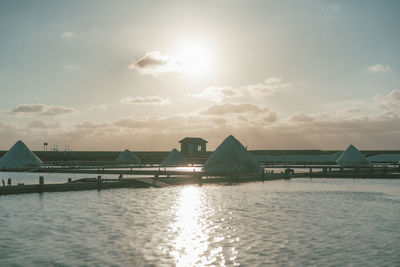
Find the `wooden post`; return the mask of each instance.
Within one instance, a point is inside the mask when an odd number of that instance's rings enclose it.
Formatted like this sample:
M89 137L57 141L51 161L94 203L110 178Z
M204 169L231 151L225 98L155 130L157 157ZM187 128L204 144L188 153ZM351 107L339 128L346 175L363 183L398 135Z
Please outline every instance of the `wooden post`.
M156 185L157 181L159 177L157 173L156 175L155 173L154 178L152 182L152 185Z
M72 182L72 178L68 178L68 183L71 183Z
M101 176L98 176L97 178L97 182L98 190L101 190L102 180Z
M203 179L201 174L197 174L199 181L199 182L200 187L203 183Z
M11 186L12 180L11 182L11 177L10 179L9 177L7 182L8 186Z
M44 176L39 176L39 185L42 186L44 185Z

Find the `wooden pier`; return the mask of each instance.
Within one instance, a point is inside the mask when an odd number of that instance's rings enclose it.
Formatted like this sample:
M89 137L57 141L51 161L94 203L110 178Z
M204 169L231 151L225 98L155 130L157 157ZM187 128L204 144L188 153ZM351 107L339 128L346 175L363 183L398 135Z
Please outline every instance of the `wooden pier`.
M97 178L84 178L73 181L69 178L67 183L50 184L46 184L43 176L39 176L39 183L32 185L24 185L22 184L11 186L11 180L7 181L7 185L0 186L0 195L51 192L80 191L87 190L99 190L119 188L148 188L152 187L156 188L192 184L198 185L207 184L231 184L249 182L277 180L297 178L341 178L364 179L400 179L400 171L396 168L369 168L361 169L355 168L351 170L332 170L328 168L321 171L298 172L297 173L292 169L288 168L283 172L278 173L266 172L262 175L252 175L248 176L236 173L227 173L224 175L212 175L197 171L185 171L151 170L139 169L141 170L93 169L86 169L47 168L34 170L34 172L69 173L97 174ZM104 176L119 174L120 179L104 179L100 174ZM125 174L139 177L122 178Z
M49 184L44 183L44 176L39 176L39 184L31 185L25 185L21 184L12 186L10 185L0 187L0 195L33 193L54 192L76 191L91 190L99 190L119 188L157 188L193 184L197 185L208 184L225 184L240 183L254 181L260 181L282 179L283 177L277 174L268 176L259 175L251 177L233 175L215 176L212 177L206 176L201 172L187 172L151 170L147 171L142 170L138 173L148 175L151 177L144 177L124 178L120 175L121 178L115 179L103 179L100 175L95 178L83 178L73 181L69 178L67 183ZM116 173L111 171L111 175ZM110 174L107 170L106 174ZM125 174L131 174L130 172ZM85 172L89 170L84 170Z

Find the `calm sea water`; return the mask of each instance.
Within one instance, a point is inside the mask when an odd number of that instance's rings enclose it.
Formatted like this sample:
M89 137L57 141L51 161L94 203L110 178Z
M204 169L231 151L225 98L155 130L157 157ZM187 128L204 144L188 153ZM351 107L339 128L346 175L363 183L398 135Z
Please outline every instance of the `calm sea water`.
M299 179L299 180L252 183L230 186L189 186L155 189L118 189L112 190L0 196L0 265L68 266L73 265L154 266L200 266L204 265L231 266L239 265L248 266L276 265L291 266L400 266L400 180Z

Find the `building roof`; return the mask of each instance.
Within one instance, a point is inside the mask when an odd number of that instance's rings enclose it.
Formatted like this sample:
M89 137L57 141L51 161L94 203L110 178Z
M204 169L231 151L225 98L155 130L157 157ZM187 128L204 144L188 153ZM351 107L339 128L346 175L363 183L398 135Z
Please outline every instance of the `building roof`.
M203 143L202 142L208 143L207 141L201 138L195 137L185 137L185 138L179 141L179 143L187 142L194 143L201 143L199 142Z
M181 152L174 148L161 163L160 166L178 166L187 165L188 163L187 159L183 156Z
M0 160L0 168L9 169L21 169L33 167L40 167L44 163L21 141L17 141L10 149Z
M367 166L370 164L368 160L366 158L357 148L352 145L350 145L342 154L336 161L340 166L345 167L356 167Z
M123 164L138 164L141 162L139 158L132 152L127 149L121 153L117 158L115 161L116 163Z
M248 173L260 173L262 169L261 170L260 164L256 160L236 138L230 135L221 143L211 155L204 166L204 171L207 173L225 173L229 172Z

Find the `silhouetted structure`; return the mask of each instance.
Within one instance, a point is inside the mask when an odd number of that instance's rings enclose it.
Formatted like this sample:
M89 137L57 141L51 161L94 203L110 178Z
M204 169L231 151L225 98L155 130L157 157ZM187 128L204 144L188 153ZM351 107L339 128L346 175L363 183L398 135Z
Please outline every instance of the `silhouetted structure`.
M180 145L181 143L181 153L185 155L186 156L204 156L206 153L206 145L207 141L201 138L191 137L187 137L179 141Z

